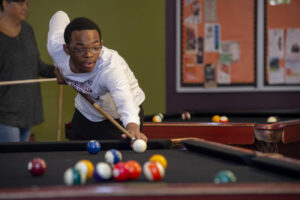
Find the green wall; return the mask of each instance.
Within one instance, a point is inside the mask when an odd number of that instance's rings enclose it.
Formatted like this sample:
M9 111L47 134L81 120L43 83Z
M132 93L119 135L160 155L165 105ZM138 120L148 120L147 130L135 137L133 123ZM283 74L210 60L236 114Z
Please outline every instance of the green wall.
M146 94L146 100L143 105L146 114L151 114L159 112L165 112L165 12L165 1L161 0L30 0L29 5L29 11L27 20L33 27L40 52L41 57L45 62L52 63L52 60L47 51L46 46L47 40L48 24L51 17L56 11L61 10L66 11L71 19L81 16L91 18L99 25L103 35L104 45L109 48L117 50L121 56L123 56L137 77L142 88ZM58 112L58 98L59 88L56 82L41 83L42 89L44 110L45 122L34 128L33 132L37 141L52 141L56 140ZM63 125L61 129L64 140L64 123L71 120L74 109L74 98L76 94L69 86L63 86L63 98L62 123Z

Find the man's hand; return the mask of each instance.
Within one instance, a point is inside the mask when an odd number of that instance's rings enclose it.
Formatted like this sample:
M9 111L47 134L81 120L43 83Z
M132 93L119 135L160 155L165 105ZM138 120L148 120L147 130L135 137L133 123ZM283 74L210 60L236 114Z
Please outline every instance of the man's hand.
M145 134L141 133L138 125L134 123L129 123L128 125L127 123L126 129L132 136L133 138L138 139L142 139L147 142L148 139L147 138ZM122 135L123 138L127 138L127 135L123 134Z
M67 84L64 79L57 67L54 67L54 72L56 76L57 79L57 83L60 84Z

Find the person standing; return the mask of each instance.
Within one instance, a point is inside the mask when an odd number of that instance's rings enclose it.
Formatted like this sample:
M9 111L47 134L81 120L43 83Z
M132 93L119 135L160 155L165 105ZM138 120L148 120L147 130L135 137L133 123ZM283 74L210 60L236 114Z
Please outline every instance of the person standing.
M46 77L55 77L54 70L54 66L45 63L41 60L35 39L34 33L32 27L25 21L27 16L29 0L1 0L0 31L0 81L6 81L32 79L38 79L39 76ZM24 84L0 86L0 142L9 142L28 141L30 137L31 128L44 120L43 116L41 92L39 83L33 83L29 84Z

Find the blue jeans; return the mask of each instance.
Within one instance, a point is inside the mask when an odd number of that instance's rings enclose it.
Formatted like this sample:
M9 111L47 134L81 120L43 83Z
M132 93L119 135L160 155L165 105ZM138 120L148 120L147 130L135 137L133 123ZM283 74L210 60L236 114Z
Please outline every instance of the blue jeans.
M0 123L0 142L22 142L29 141L30 134L31 132L31 128L23 128L15 127L7 125Z

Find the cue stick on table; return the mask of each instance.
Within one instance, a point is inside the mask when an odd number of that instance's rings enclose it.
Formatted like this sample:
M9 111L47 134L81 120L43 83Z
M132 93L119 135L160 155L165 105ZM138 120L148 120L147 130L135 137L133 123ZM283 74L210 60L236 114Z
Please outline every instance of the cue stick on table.
M100 106L93 100L87 95L80 92L79 92L87 101L91 103L96 110L97 110L110 121L120 130L125 134L131 139L133 139L133 136L114 119Z
M59 102L58 109L58 114L57 129L57 141L61 141L61 127L62 115L62 111L63 95L63 85L59 85L59 100L58 104Z

